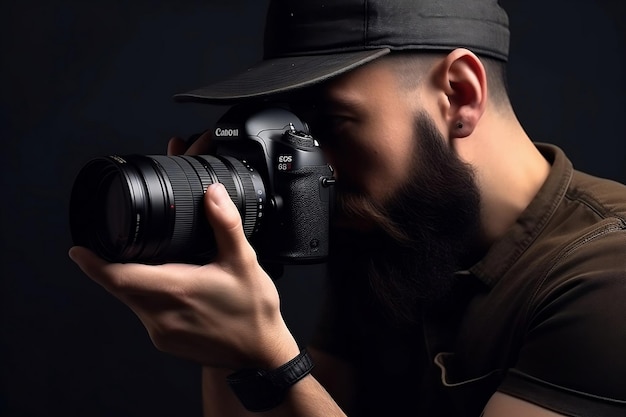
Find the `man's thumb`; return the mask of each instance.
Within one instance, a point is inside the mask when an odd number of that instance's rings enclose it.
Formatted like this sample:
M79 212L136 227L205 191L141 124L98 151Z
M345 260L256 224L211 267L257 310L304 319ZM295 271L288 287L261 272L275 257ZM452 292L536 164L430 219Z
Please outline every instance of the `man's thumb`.
M215 183L210 185L207 189L204 200L206 213L213 230L215 236L218 252L221 254L228 254L229 257L241 255L245 251L250 250L250 246L243 231L241 216L237 208L231 199L223 185L219 183Z

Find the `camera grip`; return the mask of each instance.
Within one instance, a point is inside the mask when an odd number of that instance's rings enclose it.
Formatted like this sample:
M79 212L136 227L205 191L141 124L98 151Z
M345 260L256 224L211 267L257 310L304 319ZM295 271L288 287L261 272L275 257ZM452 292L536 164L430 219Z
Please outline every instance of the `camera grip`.
M309 166L299 169L280 173L281 178L276 182L282 186L278 191L283 201L281 212L278 216L279 221L274 224L280 230L269 230L268 242L274 248L272 252L278 257L291 262L318 262L328 256L329 238L329 228L331 197L331 189L322 185L322 179L333 176L330 167L326 166Z

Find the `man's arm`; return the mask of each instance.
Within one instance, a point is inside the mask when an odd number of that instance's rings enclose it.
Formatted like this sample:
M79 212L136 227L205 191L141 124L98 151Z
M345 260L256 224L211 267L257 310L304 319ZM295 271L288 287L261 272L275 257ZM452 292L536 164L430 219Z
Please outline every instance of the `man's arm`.
M307 349L312 358L315 366L312 372L314 376L324 387L343 410L348 414L354 409L355 394L354 390L355 384L355 379L354 372L350 365L345 361L337 357L310 346Z
M221 370L206 373L206 383L209 389L216 390L213 398L222 403L224 411L234 407L235 415L241 415L241 406L235 403L223 376L225 371L249 368L276 369L300 354L300 349L285 323L280 312L278 292L272 280L259 265L255 252L245 237L239 212L222 185L213 184L205 191L204 206L216 240L217 254L213 262L205 265L171 264L155 265L108 263L86 248L75 247L70 250L70 256L87 275L128 306L143 323L156 347L165 352L194 361L206 367ZM289 388L284 402L264 416L343 416L344 414L313 376L309 375ZM172 142L169 150L175 152L176 142ZM208 401L209 407L215 403Z
M483 411L482 417L565 417L562 415L517 398L497 391L488 402Z
M167 264L155 265L108 263L85 248L75 247L71 249L70 256L86 274L131 308L143 323L156 347L163 351L197 362L212 371L205 371L205 383L215 403L207 397L207 407L215 407L220 417L231 411L236 415L241 415L241 405L236 404L224 377L225 372L247 368L276 369L298 355L300 351L298 346L280 314L278 293L271 279L259 266L254 252L244 236L239 213L222 186L210 186L205 197L205 204L215 236L219 254L214 262L206 265ZM308 375L288 389L285 400L278 407L259 415L272 416L332 417L346 416L312 375Z
M311 356L315 365L312 374L339 406L347 413L351 409L353 398L353 373L349 365L345 361L310 346L306 348ZM226 382L226 377L233 371L222 369L204 367L202 371L202 392L204 416L209 417L218 416L222 417L235 416L250 417L259 415L248 411L243 407ZM330 416L333 411L332 407L328 412Z
M251 417L257 413L248 412L239 401L226 382L226 378L232 371L227 369L223 369L207 367L202 367L202 397L204 417L212 417L216 416L225 417L234 416Z
M262 413L249 412L244 408L226 383L226 376L232 371L205 367L202 374L203 408L205 417L250 417L254 416L279 417L309 416L314 417L318 416L323 417L346 416L325 390L311 374L307 376L290 388L287 397L281 405L270 411Z

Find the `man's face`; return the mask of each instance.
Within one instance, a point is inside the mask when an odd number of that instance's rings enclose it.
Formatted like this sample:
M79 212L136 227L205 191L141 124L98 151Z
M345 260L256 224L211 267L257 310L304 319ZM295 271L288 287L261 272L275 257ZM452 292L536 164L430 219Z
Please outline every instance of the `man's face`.
M396 82L396 77L385 65L374 63L336 79L324 89L317 103L316 119L312 124L314 136L319 140L333 168L342 194L358 193L379 202L385 202L406 181L407 173L412 163L414 110L398 100L399 91Z
M360 277L367 275L376 295L398 316L411 319L417 299L429 301L441 299L450 287L454 273L468 252L479 227L480 199L471 168L459 159L424 107L409 99L409 94L398 87L394 73L383 65L367 67L328 86L317 126L313 126L314 132L327 152L337 172L337 192L339 219L334 235L331 266L342 274L350 273Z

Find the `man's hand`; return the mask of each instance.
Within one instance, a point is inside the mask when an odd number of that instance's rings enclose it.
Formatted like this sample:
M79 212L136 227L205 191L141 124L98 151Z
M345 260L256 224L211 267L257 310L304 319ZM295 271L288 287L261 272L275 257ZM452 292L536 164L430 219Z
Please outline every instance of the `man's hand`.
M174 137L169 140L167 147L167 155L179 155L183 154L190 155L199 155L212 153L212 148L211 135L209 131L206 131L199 135L195 141L189 145L184 139L178 137Z
M249 367L276 368L296 356L300 350L286 326L280 313L278 293L272 280L259 265L255 252L245 237L239 212L221 184L213 184L207 188L204 200L204 208L215 235L218 254L213 262L204 266L181 264L147 265L139 264L109 264L86 248L75 247L70 250L70 256L86 274L131 308L143 323L155 345L160 350L195 361L206 366L234 369ZM207 149L209 137L204 133L186 153L197 153ZM177 154L186 144L173 138L168 145L168 154Z

